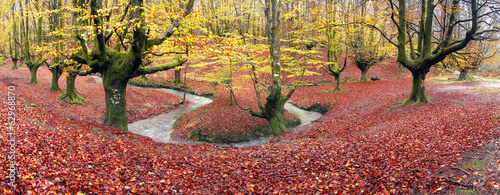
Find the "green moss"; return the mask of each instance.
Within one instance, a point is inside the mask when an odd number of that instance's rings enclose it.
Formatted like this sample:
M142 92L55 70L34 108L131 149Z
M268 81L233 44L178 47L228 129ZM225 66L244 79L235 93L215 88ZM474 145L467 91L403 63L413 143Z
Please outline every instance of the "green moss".
M60 96L60 99L70 104L75 104L84 106L85 104L82 102L85 101L85 98L81 97L77 95L73 96L65 94L64 94Z
M27 108L34 107L32 108L37 108L39 107L35 104L27 104L26 106Z
M494 119L500 119L500 115L495 115L491 117Z
M388 111L392 108L398 107L406 104L407 102L407 100L401 100L403 101L399 101L394 103L390 105L387 105L385 111Z
M209 112L206 110L202 110L204 111L200 111L199 114L204 114Z
M457 189L456 191L455 189L455 194L462 195L477 195L479 194L474 191L475 190L469 189Z
M180 124L186 117L187 116L185 112L184 114L183 114L177 118L175 122L173 123L172 128L173 129L177 128Z
M484 160L473 159L473 160L468 161L466 164L462 165L462 168L465 169L483 169L488 168L487 162Z

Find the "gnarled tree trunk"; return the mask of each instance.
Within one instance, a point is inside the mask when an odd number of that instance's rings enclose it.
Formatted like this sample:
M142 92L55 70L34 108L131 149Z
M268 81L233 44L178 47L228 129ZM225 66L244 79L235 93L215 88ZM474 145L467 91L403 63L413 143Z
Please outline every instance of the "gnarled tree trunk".
M444 19L447 26L441 27L447 30L440 39L434 40L433 35L433 20L436 15L434 12L437 5L433 0L422 0L421 8L420 25L418 32L418 46L415 51L411 41L407 41L408 30L407 21L406 0L399 0L397 28L398 26L398 41L397 45L398 51L398 56L397 61L411 71L413 78L411 96L406 102L430 102L430 98L425 93L425 76L429 71L431 66L445 59L447 55L465 48L472 39L478 28L478 9L476 0L471 0L469 4L470 6L470 20L471 24L470 29L466 32L465 37L458 40L452 40L454 27L460 24L463 20L457 20L457 15L458 11L456 10L459 6L460 1L452 1L451 10L443 10L451 14ZM410 52L407 53L407 44L410 44ZM394 5L391 9L396 9Z
M62 100L71 104L78 104L83 105L83 102L85 99L81 97L76 93L75 82L77 75L76 73L70 73L66 78L66 90L64 94L61 97Z
M468 76L469 70L467 69L462 69L461 71L460 69L460 74L457 80L462 81L464 81L470 79L469 74Z
M105 92L106 104L106 111L105 115L104 124L105 125L122 129L128 130L127 121L126 98L126 86L129 79L125 79L118 74L115 74L115 71L110 70L103 73L103 84Z
M428 72L422 71L413 71L412 74L413 77L412 82L412 90L410 96L409 101L418 103L419 102L430 102L430 98L426 95L425 90L425 81L426 73Z
M49 68L52 74L52 76L50 90L57 91L61 91L61 90L58 84L59 79L61 75L61 72L58 66L57 67L51 68Z

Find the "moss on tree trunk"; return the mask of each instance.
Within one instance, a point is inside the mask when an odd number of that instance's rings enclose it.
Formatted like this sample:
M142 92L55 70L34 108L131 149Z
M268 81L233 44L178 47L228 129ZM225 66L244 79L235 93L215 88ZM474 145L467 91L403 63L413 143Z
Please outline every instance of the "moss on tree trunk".
M119 89L115 88L109 88L105 90L106 102L106 111L105 115L104 124L105 125L125 130L128 130L127 120L126 101L126 91L124 87Z
M469 80L470 78L468 74L469 70L465 69L466 70L462 70L461 69L460 74L457 80L462 81Z
M103 72L103 84L105 92L106 104L106 111L105 115L104 124L105 125L125 130L128 130L127 119L126 96L126 89L127 83L129 79L122 75L127 74L117 67L115 63L115 66L111 66L109 70Z
M71 74L66 77L66 92L61 97L62 100L71 104L76 104L83 105L83 102L85 99L81 97L76 93L75 82L77 74Z
M182 84L181 73L181 69L179 68L175 68L177 69L174 69L175 74L175 78L173 83L176 84Z
M30 85L31 84L39 84L38 80L37 79L37 71L39 67L37 64L33 64L35 65L31 65L29 66L31 77Z
M287 129L286 128L283 122L283 117L281 116L272 116L268 118L267 119L270 125L271 130L273 135L277 135L279 132L283 132Z
M18 61L17 59L12 59L13 63L13 65L11 69L12 70L18 70L19 69L17 65Z
M341 85L341 73L337 73L339 74L333 74L335 81L335 87L334 91L337 92L342 92L343 90L342 86Z
M416 102L414 103L423 102L430 102L430 98L426 95L425 90L425 80L426 72L424 71L415 71L417 72L412 72L413 79L412 84L412 89L410 97L407 101L410 102Z
M59 72L59 68L51 68L50 70L52 74L52 77L50 90L57 91L61 91L61 90L58 84L59 79L61 75L60 70Z
M368 79L367 74L367 69L362 69L361 72L361 76L360 81L370 81L370 79Z

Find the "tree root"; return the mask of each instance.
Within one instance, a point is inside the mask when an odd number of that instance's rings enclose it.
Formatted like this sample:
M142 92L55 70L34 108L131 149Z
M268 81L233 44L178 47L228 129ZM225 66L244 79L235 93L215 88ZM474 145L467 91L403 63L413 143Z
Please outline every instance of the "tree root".
M64 94L60 96L60 99L70 104L74 104L83 105L81 106L86 105L82 102L85 101L85 98L81 97L77 95L70 95Z

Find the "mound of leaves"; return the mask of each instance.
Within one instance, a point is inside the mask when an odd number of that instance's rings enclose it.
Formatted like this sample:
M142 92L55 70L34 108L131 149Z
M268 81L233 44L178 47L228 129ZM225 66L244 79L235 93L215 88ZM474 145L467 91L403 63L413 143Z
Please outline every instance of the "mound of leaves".
M218 93L219 95L215 97L213 102L204 106L200 107L194 111L183 115L174 123L174 136L186 139L191 139L197 141L202 141L218 143L229 143L247 141L260 137L272 134L268 124L267 120L255 117L250 114L248 110L241 109L234 101L229 98L226 90L219 89ZM237 90L235 93L239 104L245 108L251 108L258 111L256 103L255 93L251 90ZM286 127L296 126L300 124L300 120L293 115L286 112L284 118Z

